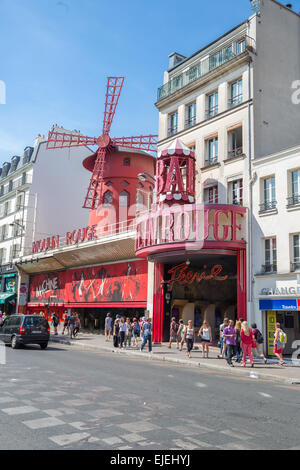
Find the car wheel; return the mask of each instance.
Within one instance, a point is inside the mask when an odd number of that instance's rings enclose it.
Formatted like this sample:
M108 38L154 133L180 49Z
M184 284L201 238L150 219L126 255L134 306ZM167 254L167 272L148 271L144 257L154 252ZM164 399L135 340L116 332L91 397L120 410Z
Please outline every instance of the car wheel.
M47 348L48 344L49 343L43 343L41 344L40 345L41 349L43 350Z
M11 345L12 349L18 349L19 345L17 339L16 335L15 337L14 335L11 340Z

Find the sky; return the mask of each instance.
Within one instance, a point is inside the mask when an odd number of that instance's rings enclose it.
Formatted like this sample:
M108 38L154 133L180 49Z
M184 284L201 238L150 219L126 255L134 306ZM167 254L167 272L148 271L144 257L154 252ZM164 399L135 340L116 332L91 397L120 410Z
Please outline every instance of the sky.
M189 56L246 19L251 15L250 0L189 0L185 2L177 0L116 0L112 1L90 0L0 0L0 87L6 86L6 104L0 104L0 165L15 155L22 155L25 147L32 144L38 134L47 134L50 127L56 123L70 130L76 129L89 136L98 136L102 130L107 76L125 76L125 82L111 130L111 137L156 134L158 126L158 112L155 107L157 88L163 84L163 73L168 67L168 55L174 51ZM300 0L293 0L293 9L300 12Z

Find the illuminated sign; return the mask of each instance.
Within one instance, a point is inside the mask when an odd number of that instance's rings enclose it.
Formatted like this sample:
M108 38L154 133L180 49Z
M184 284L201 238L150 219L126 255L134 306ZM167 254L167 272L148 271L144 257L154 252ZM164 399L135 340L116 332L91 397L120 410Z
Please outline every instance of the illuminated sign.
M224 281L228 279L228 275L222 276L221 275L223 268L221 265L214 265L209 271L205 264L202 271L195 271L189 270L188 266L185 262L181 264L172 268L168 272L168 274L171 274L171 278L168 282L168 290L171 291L174 283L178 283L181 285L192 284L194 281L199 283L203 280L215 280L220 282Z

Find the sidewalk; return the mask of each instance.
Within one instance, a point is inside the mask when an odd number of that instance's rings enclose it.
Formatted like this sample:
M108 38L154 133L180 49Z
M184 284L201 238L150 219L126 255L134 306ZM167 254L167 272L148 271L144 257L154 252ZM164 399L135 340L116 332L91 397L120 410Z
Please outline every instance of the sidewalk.
M84 332L79 334L75 339L70 340L69 336L60 333L55 337L51 327L51 334L50 341L70 345L89 350L100 350L108 352L142 358L155 361L163 361L197 367L213 369L220 372L225 372L229 374L239 375L253 378L254 379L267 379L292 384L300 384L300 360L296 365L290 361L286 361L288 365L282 366L278 366L278 360L274 359L269 359L266 366L261 359L256 359L254 368L250 369L250 363L244 368L239 364L234 363L234 368L229 367L225 360L218 359L219 350L211 347L210 350L209 358L202 358L202 350L200 345L196 344L199 349L192 351L192 359L187 358L186 349L182 351L177 350L176 345L172 344L172 348L169 350L167 342L160 345L153 345L153 353L149 354L146 346L143 353L136 348L118 349L114 348L112 340L106 343L104 335L93 334Z

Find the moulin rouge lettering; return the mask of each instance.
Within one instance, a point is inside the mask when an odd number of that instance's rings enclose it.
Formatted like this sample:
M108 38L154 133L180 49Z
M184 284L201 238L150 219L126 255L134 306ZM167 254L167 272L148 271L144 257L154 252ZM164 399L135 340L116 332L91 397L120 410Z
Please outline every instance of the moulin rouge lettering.
M214 280L222 282L228 279L228 275L220 276L224 268L220 265L214 265L208 273L206 264L203 266L203 270L195 272L195 271L188 270L188 266L185 262L179 265L172 268L168 271L168 274L171 274L171 278L168 284L168 290L171 291L175 283L179 283L181 285L191 284L194 282L200 282L203 280Z
M75 230L71 232L66 233L65 245L68 246L96 239L97 235L96 230L97 226L93 224L93 226ZM33 254L54 249L59 248L60 246L60 239L59 234L33 243L32 248L32 252Z

